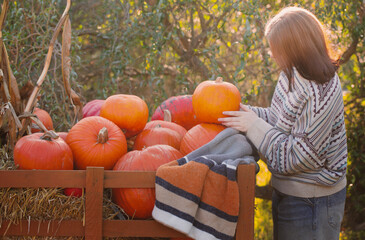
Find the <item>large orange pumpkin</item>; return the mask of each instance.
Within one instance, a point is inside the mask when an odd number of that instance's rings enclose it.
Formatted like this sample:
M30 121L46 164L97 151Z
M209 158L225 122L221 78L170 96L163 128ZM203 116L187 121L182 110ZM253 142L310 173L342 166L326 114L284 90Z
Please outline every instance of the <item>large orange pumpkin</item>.
M196 88L193 94L192 99L192 103L195 115L200 122L207 123L220 123L217 118L227 117L221 113L224 111L238 111L241 100L240 93L236 86L232 84L227 82L223 82L223 78L219 77L215 81L209 80L200 83Z
M210 123L201 123L190 129L185 135L181 142L180 148L180 152L184 155L186 155L191 152L195 150L209 142L219 133L225 129L226 128L222 125Z
M144 100L137 96L133 95L119 94L113 95L107 98L101 108L99 115L113 122L121 128L127 138L129 138L136 135L143 130L148 120L148 114L149 114L147 105Z
M141 150L147 147L160 144L167 145L171 146L178 150L180 149L180 144L183 137L183 136L174 130L156 125L154 128L146 129L142 131L142 132L138 134L134 142L134 145L133 150Z
M104 167L104 169L112 169L114 165L122 155L124 155L127 151L127 144L125 136L119 127L112 122L104 118L97 116L91 116L83 119L73 126L67 135L66 140L73 152L76 169L86 169L87 166L97 166Z
M183 157L181 153L173 147L166 145L155 145L140 151L136 150L127 153L117 162L113 170L122 171L156 171L158 167L171 161L179 159ZM138 189L130 188L122 188L120 189L113 189L113 200L130 216L139 219L146 219L152 217L152 212L155 201L155 188L149 188Z
M48 112L44 110L39 108L35 108L33 112L37 117L43 124L46 128L48 130L53 130L53 122L51 117ZM31 132L33 133L40 132L41 130L39 126L32 120Z
M71 149L63 139L59 137L54 133L47 132L45 133L36 133L29 135L23 137L18 140L15 146L13 155L15 164L19 166L20 169L30 169L51 170L73 170L73 155Z

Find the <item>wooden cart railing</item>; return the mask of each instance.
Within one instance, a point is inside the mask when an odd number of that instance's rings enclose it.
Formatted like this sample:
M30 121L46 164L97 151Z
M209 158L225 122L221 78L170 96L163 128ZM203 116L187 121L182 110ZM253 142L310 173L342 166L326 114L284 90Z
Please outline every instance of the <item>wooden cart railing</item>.
M18 224L2 219L0 229L0 236L67 236L71 237L80 236L85 236L86 240L96 239L99 240L103 237L185 237L185 235L161 224L153 220L103 220L102 215L103 193L104 188L155 188L155 172L132 172L112 171L97 167L88 167L87 170L65 170L61 171L57 170L32 170L0 171L0 188L38 188L51 187L74 188L85 188L85 224L79 220L51 220L47 221L31 220L21 220ZM255 166L251 164L249 165L239 165L237 174L240 198L240 206L236 234L236 240L250 240L254 238L254 198L255 176Z

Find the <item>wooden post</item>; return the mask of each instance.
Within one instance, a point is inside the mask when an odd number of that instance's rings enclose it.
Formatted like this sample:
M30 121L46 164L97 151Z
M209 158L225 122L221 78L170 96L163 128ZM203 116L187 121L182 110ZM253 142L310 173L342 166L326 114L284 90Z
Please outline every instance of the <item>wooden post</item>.
M100 167L87 167L86 174L86 186L85 193L86 191L85 210L85 240L102 240L102 231L103 219L102 215L103 195L104 168Z
M237 224L236 235L236 240L254 240L254 212L255 190L255 167L254 163L249 165L239 165L238 167L237 180L239 188L240 204L239 211L239 215Z

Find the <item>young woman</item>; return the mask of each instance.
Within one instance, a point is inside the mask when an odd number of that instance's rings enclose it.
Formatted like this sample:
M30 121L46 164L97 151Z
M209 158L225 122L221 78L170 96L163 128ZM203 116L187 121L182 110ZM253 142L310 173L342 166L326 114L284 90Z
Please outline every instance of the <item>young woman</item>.
M325 34L321 24L314 15L305 9L294 7L286 7L267 23L265 33L274 59L282 71L279 77L270 108L264 108L241 105L241 111L234 111L224 112L227 117L219 119L222 124L244 132L262 155L266 158L269 169L272 173L272 182L273 190L272 206L274 229L274 240L297 240L306 239L330 240L339 239L340 228L343 217L346 192L347 148L343 101L340 81L336 71L338 67L336 62L330 55L330 48L326 41Z

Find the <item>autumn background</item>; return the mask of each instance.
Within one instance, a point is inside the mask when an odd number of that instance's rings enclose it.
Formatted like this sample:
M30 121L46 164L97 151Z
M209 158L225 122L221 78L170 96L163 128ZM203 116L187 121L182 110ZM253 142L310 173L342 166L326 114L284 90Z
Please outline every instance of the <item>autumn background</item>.
M301 6L313 12L327 28L330 39L340 59L340 68L338 72L343 85L346 115L349 156L346 214L341 239L365 239L365 180L362 176L365 172L365 56L365 20L365 2L361 0L304 0L300 1L278 0L251 0L247 1L229 0L198 1L190 0L138 0L132 1L94 0L73 1L69 14L72 28L70 86L79 97L82 104L94 99L105 99L110 95L120 93L137 95L146 101L151 114L161 102L172 96L191 94L200 82L220 76L226 81L233 83L239 88L244 103L265 107L269 106L278 75L278 68L270 57L268 46L263 34L266 21L284 6ZM41 0L39 1L10 1L8 12L2 28L2 40L7 49L11 68L20 90L20 96L22 101L28 98L32 88L41 74L52 35L66 5L66 1L56 0ZM67 131L75 122L75 111L64 89L61 68L61 38L55 42L50 66L38 98L38 106L50 112L56 131ZM260 160L261 170L257 177L255 221L255 239L271 239L271 188L269 187L270 175L266 168L265 163ZM8 125L2 121L1 132L2 153L11 151L7 131ZM2 94L2 103L8 102Z

